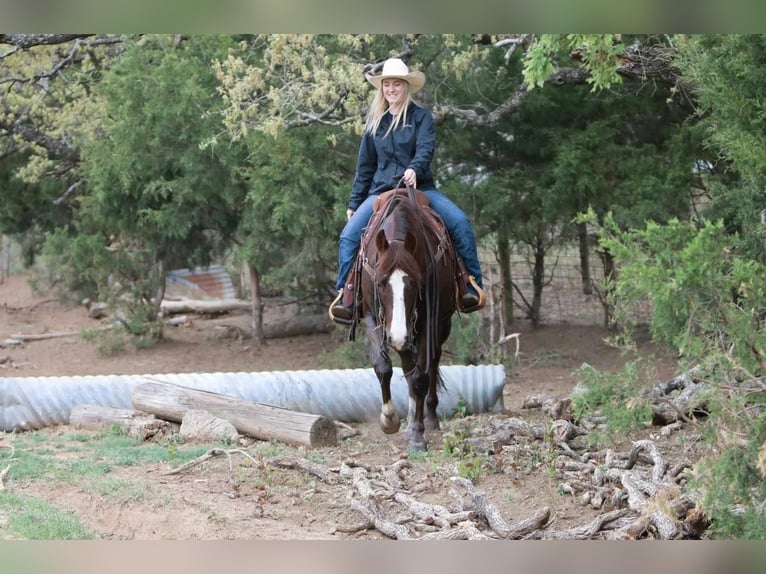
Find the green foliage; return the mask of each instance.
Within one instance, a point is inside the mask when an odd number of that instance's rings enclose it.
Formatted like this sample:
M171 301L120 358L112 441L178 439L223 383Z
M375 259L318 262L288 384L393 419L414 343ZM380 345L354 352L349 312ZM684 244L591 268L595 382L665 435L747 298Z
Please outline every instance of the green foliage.
M699 130L705 135L708 148L700 157L710 166L706 191L711 203L707 210L708 217L723 219L728 230L739 235L738 247L743 255L766 263L765 231L761 221L761 212L766 201L766 144L763 135L766 124L766 88L761 80L766 69L766 39L760 34L717 34L708 35L680 36L677 40L678 54L675 60L685 79L694 89L696 112L695 120L699 122Z
M100 355L106 357L116 355L125 351L128 342L124 332L120 330L111 330L106 332L95 330L86 330L80 333L80 338L85 341L97 344L97 350Z
M71 234L67 228L62 228L50 234L42 250L43 261L52 276L52 284L62 296L70 295L79 300L88 299L106 304L114 313L117 323L113 332L104 337L97 338L101 351L108 355L121 350L126 334L138 347L162 337L163 324L159 316L156 296L164 279L150 251L137 249L133 250L109 245L104 237L96 234ZM86 334L85 339L94 338Z
M624 48L619 34L541 34L526 53L523 73L525 82L532 88L542 86L556 70L552 61L568 58L572 51L577 51L583 66L590 74L587 80L593 91L608 88L621 83L622 79L616 72L619 61L619 54Z
M366 368L370 367L369 346L366 335L359 333L355 341L348 341L346 332L339 329L338 338L338 342L329 349L321 352L317 358L319 366L324 369L345 369Z
M61 184L54 178L48 177L33 183L25 181L17 174L29 158L29 154L10 154L0 158L0 233L16 238L22 246L23 263L28 267L33 264L46 232L66 223L70 215L70 209L65 205L57 201Z
M766 176L766 143L762 137L766 126L766 88L761 80L766 63L766 38L759 34L717 34L713 35L697 35L678 38L679 53L675 61L683 73L686 80L694 85L700 120L714 148L735 164L738 171L747 177L762 181Z
M458 364L475 364L483 346L479 332L481 325L481 321L477 314L465 315L456 314L452 318L452 323L450 335L445 345L445 351L447 351L454 357L454 361Z
M671 89L659 85L648 91L637 82L626 82L596 94L584 86L559 87L548 84L527 94L519 111L488 126L465 126L462 122L446 120L440 127L440 164L444 190L471 214L479 234L512 246L522 246L529 255L530 274L533 278L533 296L522 303L528 317L536 322L551 266L547 253L580 231L572 223L578 213L592 207L600 216L611 211L623 227L640 226L648 217L658 221L689 214L693 163L700 149L699 136L682 123L687 113L672 97ZM604 36L589 44L584 37L544 36L532 46L523 62L494 53L486 56L485 61L464 73L469 80L457 86L451 96L457 100L482 99L501 102L522 85L522 66L535 61L535 50L567 43L567 47L584 46L587 54L603 49L619 51L617 39ZM514 308L509 292L504 305Z
M701 221L700 225L673 220L664 225L648 222L645 229L632 232L621 232L611 217L607 217L600 236L601 244L610 250L621 263L618 281L612 297L619 318L625 325L630 323L627 313L631 306L649 300L653 310L650 326L654 339L673 345L679 352L695 359L722 353L737 367L753 373L763 368L766 346L766 336L760 328L762 312L766 307L766 267L757 262L739 257L734 249L737 239L725 233L722 222Z
M450 414L450 418L455 418L464 417L470 414L470 410L468 405L463 398L460 398Z
M572 399L575 414L578 419L589 416L599 415L606 418L606 424L595 439L599 442L605 440L613 442L615 436L625 437L629 432L645 428L652 421L652 412L648 403L640 397L646 385L648 367L639 361L630 361L618 372L601 372L584 363L576 372L581 381L579 391L573 394Z
M699 368L697 377L707 382L706 409L709 413L705 428L704 456L694 469L698 503L712 522L712 529L720 538L762 538L764 531L763 507L766 502L766 491L759 465L766 467L759 457L766 438L766 394L762 390L762 378L766 372L766 336L762 325L766 306L766 267L757 261L742 257L735 248L738 237L727 234L723 223L703 220L696 224L672 220L663 226L649 222L644 230L622 232L609 216L600 232L600 242L615 254L620 264L620 277L612 294L617 307L624 309L640 301L649 301L653 309L650 326L653 338L673 345L684 358L682 366Z
M485 457L475 452L468 440L471 435L469 429L459 421L443 436L443 448L446 456L457 459L457 471L459 476L474 481L479 478L484 474Z
M252 262L260 269L266 284L280 286L280 290L299 299L312 298L325 310L328 284L337 262L337 239L345 221L345 210L353 167L353 159L358 143L356 138L334 142L334 132L322 127L309 127L289 132L278 138L256 133L242 142L253 152L247 166L243 171L249 184L241 224L237 234L241 258Z
M140 501L145 499L150 489L146 483L137 483L128 480L112 478L106 478L98 483L95 492L97 495L107 500L111 500L120 503L127 503Z
M724 539L739 539L762 540L766 537L766 519L764 515L763 505L766 500L766 482L763 475L758 472L754 466L752 449L727 448L719 455L704 459L697 464L690 488L697 493L700 505L711 519L710 531L713 537ZM762 441L766 435L761 428L760 437ZM749 445L755 445L756 441L749 440Z
M706 409L710 412L710 424L705 427L705 440L710 446L710 453L698 461L690 477L689 492L711 521L710 532L714 538L763 540L766 535L766 519L763 512L766 507L766 421L766 391L746 388L752 383L740 374L737 381L728 361L721 365L705 365L706 378L714 382L714 389L707 393Z
M214 113L216 103L215 78L209 62L214 55L225 52L232 39L225 37L196 36L173 48L171 36L145 36L143 43L132 45L104 76L96 88L108 111L100 139L84 144L82 168L88 182L71 225L51 233L44 249L49 269L54 270L63 287L82 297L108 304L123 329L139 347L163 337L157 297L164 282L164 268L210 263L212 256L228 249L239 222L246 188L239 174L243 148L229 145L203 149L199 145L219 128Z
M484 473L484 457L476 455L460 458L457 467L458 476L472 481L472 482L480 478Z
M209 61L217 54L224 53L231 41L224 37L192 37L179 48L171 48L172 37L148 36L143 44L131 47L106 75L97 90L107 103L109 118L104 127L107 137L86 147L83 154L83 164L90 190L80 209L80 233L100 231L135 249L149 250L155 259L170 266L208 263L212 253L223 250L237 227L246 188L238 172L243 156L243 148L233 145L201 148L202 141L217 130L215 80Z
M42 259L51 276L51 282L61 287L64 294L71 294L77 299L88 298L92 300L98 300L100 286L107 285L110 271L114 266L112 253L107 250L105 238L94 235L73 235L68 227L63 227L49 234L42 251Z
M579 212L591 208L601 215L611 212L616 222L625 227L641 227L645 220L664 221L672 217L685 217L690 211L691 165L699 143L685 134L686 128L675 125L671 119L672 111L664 102L662 89L653 97L629 94L586 101L575 123L583 122L582 129L562 132L553 168L555 177L554 192L567 207L567 211L573 217ZM666 116L666 121L656 122L659 114Z

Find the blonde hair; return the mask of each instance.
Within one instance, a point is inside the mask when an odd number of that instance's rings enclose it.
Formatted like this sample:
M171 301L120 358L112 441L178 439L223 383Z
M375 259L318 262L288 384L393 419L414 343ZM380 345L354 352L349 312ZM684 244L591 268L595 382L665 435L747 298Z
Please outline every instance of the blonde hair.
M383 88L382 81L371 102L367 115L365 127L365 132L374 134L377 130L384 115L389 109L388 103L383 95ZM410 90L409 82L404 81L405 86L405 90L403 94L403 103L384 136L386 136L401 124L406 124L408 107L412 101Z

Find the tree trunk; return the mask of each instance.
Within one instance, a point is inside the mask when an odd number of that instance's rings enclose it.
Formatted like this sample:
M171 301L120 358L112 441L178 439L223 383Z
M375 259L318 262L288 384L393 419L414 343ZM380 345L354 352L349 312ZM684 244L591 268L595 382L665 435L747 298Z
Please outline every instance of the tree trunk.
M503 318L505 322L503 332L508 332L514 321L514 304L512 280L512 267L510 243L506 231L499 231L497 242L497 257L499 268L502 293Z
M614 258L608 250L605 250L602 255L602 262L604 271L605 283L605 289L602 304L604 308L604 325L608 328L613 328L614 312L614 307L610 302L612 292L617 279L616 267Z
M577 225L579 245L580 259L580 265L582 280L582 290L585 295L591 295L593 291L592 280L590 269L590 248L588 240L587 226L584 222Z
M258 270L252 263L248 262L247 264L250 280L251 299L252 307L251 335L256 342L262 346L265 342L265 338L263 326L263 312L264 306L262 300L260 282L260 276Z
M546 251L542 240L538 239L534 247L534 262L532 274L533 288L533 296L532 305L530 311L530 318L534 327L539 326L541 319L542 296L545 284L545 257Z
M159 315L162 303L164 299L166 287L166 272L165 263L162 261L158 261L156 269L158 280L158 287L154 299L155 314Z
M132 400L135 408L174 422L181 422L187 411L191 409L206 411L214 416L231 422L238 432L263 440L276 439L289 444L312 446L333 446L337 444L337 430L333 421L323 416L299 412L215 393L162 382L147 382L135 386L132 392Z

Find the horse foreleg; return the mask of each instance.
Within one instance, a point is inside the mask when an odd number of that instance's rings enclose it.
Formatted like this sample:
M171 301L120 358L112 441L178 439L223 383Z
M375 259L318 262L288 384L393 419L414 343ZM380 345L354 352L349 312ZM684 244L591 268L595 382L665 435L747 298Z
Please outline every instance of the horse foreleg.
M424 422L426 430L440 430L440 423L436 412L439 403L438 394L439 388L442 384L440 369L440 362L442 354L442 346L449 336L451 328L451 313L448 313L440 323L439 345L434 354L430 362L428 393L426 399L426 412Z
M385 350L380 332L374 320L369 315L366 319L371 347L373 368L381 387L381 395L382 401L381 412L379 416L379 424L384 433L393 434L399 431L401 424L400 418L394 407L390 387L393 371L390 358Z
M438 406L438 398L437 391L439 384L439 371L438 364L436 368L432 367L428 377L428 391L425 402L426 410L424 420L424 425L427 430L440 430L440 424L436 411Z
M420 367L413 363L411 358L406 356L402 358L402 365L408 383L410 403L410 407L408 411L408 417L407 436L409 440L409 449L417 451L423 451L427 450L427 442L425 436L425 429L424 420L426 396L428 391L428 375L422 371Z
M399 431L401 424L400 418L394 407L390 387L390 383L392 378L393 370L390 362L385 355L381 354L380 360L375 360L373 364L375 372L380 382L381 386L382 404L379 419L379 423L382 430L387 434L393 434Z

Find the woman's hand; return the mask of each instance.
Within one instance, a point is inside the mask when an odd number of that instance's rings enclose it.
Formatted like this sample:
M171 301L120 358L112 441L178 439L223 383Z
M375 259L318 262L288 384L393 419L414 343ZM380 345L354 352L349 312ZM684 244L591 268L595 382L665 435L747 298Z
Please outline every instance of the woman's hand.
M350 220L354 214L356 212L350 208L346 210L347 220Z
M404 173L403 178L405 184L414 188L416 188L417 180L415 170L411 168L407 168Z

